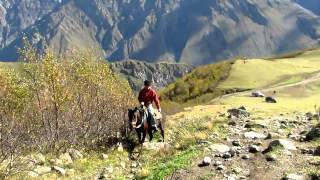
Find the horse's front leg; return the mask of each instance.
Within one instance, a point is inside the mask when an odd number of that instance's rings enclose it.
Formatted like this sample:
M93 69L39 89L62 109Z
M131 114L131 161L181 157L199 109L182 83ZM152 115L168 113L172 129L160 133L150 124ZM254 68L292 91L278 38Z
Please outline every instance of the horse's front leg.
M137 134L139 142L140 144L144 143L142 142L141 131L137 129L136 129Z
M151 142L153 138L153 134L152 131L153 131L150 127L148 130L149 138L150 143Z

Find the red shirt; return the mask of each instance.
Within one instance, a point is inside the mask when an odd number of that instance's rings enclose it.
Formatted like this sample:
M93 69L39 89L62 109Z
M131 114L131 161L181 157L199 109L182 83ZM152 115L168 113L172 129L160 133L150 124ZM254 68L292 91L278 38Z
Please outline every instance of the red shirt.
M148 105L153 103L154 100L155 103L157 108L160 109L160 103L159 98L156 93L155 90L154 91L151 87L149 88L144 88L140 91L139 96L138 98L139 102L144 102L145 105Z

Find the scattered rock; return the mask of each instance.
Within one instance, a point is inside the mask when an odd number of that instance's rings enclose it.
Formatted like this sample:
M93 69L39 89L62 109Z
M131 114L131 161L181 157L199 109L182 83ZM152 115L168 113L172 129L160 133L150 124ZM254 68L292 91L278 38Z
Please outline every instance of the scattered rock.
M244 136L249 139L264 139L267 137L263 134L252 131L244 133Z
M131 163L131 168L136 168L140 165L135 161Z
M79 151L75 149L69 149L67 152L69 153L72 159L73 160L77 160L83 158L83 156L80 151Z
M217 168L215 169L220 171L225 169L226 168L222 165L220 165L216 167Z
M123 152L124 150L122 143L119 143L117 148L118 152Z
M114 172L113 167L109 166L111 167L108 167L104 170L106 171L110 174L112 174Z
M127 177L130 179L134 179L135 175L133 174L129 174Z
M316 156L320 156L320 146L316 147L317 148L313 151L313 155Z
M266 128L266 125L258 123L251 123L253 122L245 124L245 126L244 127L249 129L254 128Z
M232 126L236 126L238 124L234 121L230 121L229 123L228 121L228 125Z
M283 179L284 180L305 180L305 177L301 175L293 174L288 174L290 175L286 175Z
M39 166L33 170L35 172L40 175L46 174L50 172L51 172L51 168L47 166Z
M207 156L206 158L205 156L201 163L201 164L198 165L202 167L205 166L209 166L210 165L212 160L211 159L211 158Z
M49 161L51 165L54 165L59 166L63 165L63 161L60 159L50 159Z
M230 149L230 151L228 152L232 157L235 156L236 152L236 150L234 149Z
M299 141L303 139L301 135L297 134L290 134L289 136L288 134L288 138L293 139L291 140Z
M120 164L120 165L124 170L126 168L126 164L123 160Z
M27 174L29 177L34 178L38 177L40 175L36 173L37 172L29 171Z
M235 146L240 146L241 144L239 140L234 140L233 142L232 140L232 145Z
M273 154L267 154L266 156L266 160L269 161L276 161L277 160L277 156Z
M313 154L314 153L312 149L309 149L304 148L300 149L301 153L304 154Z
M46 159L44 155L40 153L35 153L37 154L32 154L26 157L30 158L28 159L31 161L36 165L43 165L45 163Z
M222 144L211 144L209 148L214 152L223 153L228 152L230 151L230 147L226 145Z
M71 157L69 153L64 153L60 155L59 158L64 164L69 164L73 163L72 157Z
M313 113L309 112L308 111L305 115L307 120L311 121L311 119L312 121L314 116Z
M222 158L227 159L231 158L233 156L228 152L227 152L223 154L222 157Z
M75 169L70 169L68 170L66 175L70 176L75 175L76 171Z
M249 152L252 153L256 153L261 151L260 147L256 145L250 145L249 148Z
M246 154L241 157L241 158L245 160L246 160L250 159L250 155Z
M108 159L108 155L103 153L101 155L102 160L104 160Z
M144 148L148 150L155 150L157 151L161 149L166 149L170 148L170 145L168 143L162 142L145 142L143 145Z
M213 165L216 166L217 166L224 164L220 161L215 161Z
M53 166L52 169L53 170L55 171L59 174L63 176L67 175L66 174L66 170L58 166Z
M236 174L240 174L242 171L242 169L238 167L235 168L234 169L233 167L232 172Z
M235 176L227 176L227 180L236 180L238 178Z
M293 142L283 139L277 139L279 140L275 140L271 142L270 141L267 151L273 150L272 149L275 147L279 147L279 146L287 150L296 150L296 147Z

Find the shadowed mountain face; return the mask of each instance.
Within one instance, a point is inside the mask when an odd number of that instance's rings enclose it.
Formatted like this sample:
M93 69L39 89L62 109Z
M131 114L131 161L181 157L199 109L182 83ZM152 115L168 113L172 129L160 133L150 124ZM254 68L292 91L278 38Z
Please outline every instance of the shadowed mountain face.
M128 81L133 91L136 92L140 91L143 86L143 80L149 80L153 82L153 86L158 90L163 88L167 86L171 83L175 81L191 71L194 68L191 66L186 64L176 63L148 63L140 61L130 60L125 60L127 61L115 62L110 64L111 69L121 75L125 77Z
M319 0L296 0L297 3L303 7L318 15L320 15L320 7L319 2L320 4Z
M23 36L28 37L41 50L47 45L59 53L75 49L93 48L107 59L114 61L126 59L139 59L149 62L153 62L165 60L188 63L194 65L206 64L221 59L225 59L239 56L254 57L268 56L285 52L318 45L320 40L320 18L319 13L320 1L316 0L203 0L156 0L152 1L142 0L92 0L88 1L80 0L1 0L0 5L0 59L7 60L14 60L18 57L15 52L17 47L21 47Z

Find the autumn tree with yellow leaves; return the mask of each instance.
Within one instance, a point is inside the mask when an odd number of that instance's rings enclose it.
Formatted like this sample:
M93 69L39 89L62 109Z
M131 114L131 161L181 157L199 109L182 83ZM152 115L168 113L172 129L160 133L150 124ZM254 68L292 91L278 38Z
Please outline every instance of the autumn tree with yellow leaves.
M39 54L30 44L26 43L25 48L19 50L20 54L20 63L21 67L17 70L7 69L0 70L0 151L1 149L0 157L5 158L13 154L18 154L31 151L54 152L59 152L71 147L93 148L106 142L110 138L114 138L117 134L125 132L127 125L126 110L134 104L134 97L130 88L127 82L121 79L111 71L106 61L96 57L92 51L80 52L72 52L66 55L60 57L56 56L49 50Z

